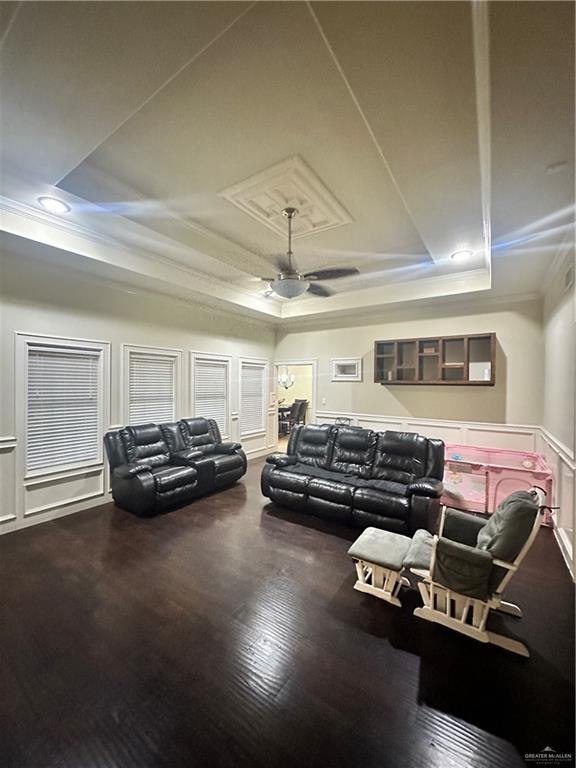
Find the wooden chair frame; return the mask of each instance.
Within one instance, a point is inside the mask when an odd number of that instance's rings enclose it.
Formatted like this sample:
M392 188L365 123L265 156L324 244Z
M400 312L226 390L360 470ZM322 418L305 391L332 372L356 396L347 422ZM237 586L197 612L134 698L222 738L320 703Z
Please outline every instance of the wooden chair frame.
M354 589L377 597L398 607L402 607L398 596L401 585L410 586L409 580L402 575L403 568L398 571L370 562L363 560L355 560L357 579Z
M443 531L446 509L444 505L442 513L439 535L434 536L432 557L429 571L411 569L412 573L421 578L418 586L424 605L415 609L414 615L426 620L449 628L484 643L489 643L525 657L529 657L529 650L525 644L509 637L488 631L486 625L490 610L496 610L517 617L522 617L522 611L517 605L502 600L502 594L532 545L540 527L540 514L536 516L530 535L518 555L513 562L507 562L497 559L493 559L493 565L505 569L502 579L493 593L487 600L472 598L453 591L432 579L430 574L434 572L437 545Z

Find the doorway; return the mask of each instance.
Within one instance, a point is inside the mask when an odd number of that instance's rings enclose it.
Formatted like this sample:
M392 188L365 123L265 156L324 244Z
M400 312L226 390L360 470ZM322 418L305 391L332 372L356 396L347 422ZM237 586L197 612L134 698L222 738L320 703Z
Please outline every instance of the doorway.
M315 418L316 366L316 361L287 361L275 363L276 398L278 410L278 451L285 451L291 429L298 424L313 423Z

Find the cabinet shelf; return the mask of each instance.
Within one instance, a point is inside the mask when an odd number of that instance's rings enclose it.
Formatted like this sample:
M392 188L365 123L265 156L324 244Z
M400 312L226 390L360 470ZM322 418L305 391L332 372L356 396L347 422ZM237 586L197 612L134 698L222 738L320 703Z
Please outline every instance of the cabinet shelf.
M397 385L492 386L495 382L495 360L496 338L494 333L481 334L374 341L374 381L384 386Z

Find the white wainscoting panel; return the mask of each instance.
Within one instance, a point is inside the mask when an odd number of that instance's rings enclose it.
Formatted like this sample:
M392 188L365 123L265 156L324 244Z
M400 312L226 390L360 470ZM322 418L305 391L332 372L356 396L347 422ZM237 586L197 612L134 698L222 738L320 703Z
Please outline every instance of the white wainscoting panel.
M388 430L418 432L432 438L437 438L448 442L486 447L493 447L506 449L535 451L537 437L541 428L537 426L511 425L492 423L453 421L429 419L422 419L411 417L390 417L373 414L351 413L321 410L316 413L316 423L333 423L338 417L346 417L351 419L352 424L381 431Z
M9 524L17 520L15 499L16 495L15 478L16 473L15 452L17 442L15 436L0 436L0 532Z
M32 480L28 479L24 481L24 517L59 509L74 504L104 496L104 466L100 466L67 473L66 476L50 477L44 477Z
M269 408L267 414L267 448L276 448L278 438L277 434L278 424L278 412L276 407L272 408Z
M564 445L548 432L542 428L538 437L538 452L543 454L554 475L554 495L553 504L560 508L553 513L554 530L557 540L571 573L574 579L574 553L576 546L575 532L576 514L576 465L573 451Z

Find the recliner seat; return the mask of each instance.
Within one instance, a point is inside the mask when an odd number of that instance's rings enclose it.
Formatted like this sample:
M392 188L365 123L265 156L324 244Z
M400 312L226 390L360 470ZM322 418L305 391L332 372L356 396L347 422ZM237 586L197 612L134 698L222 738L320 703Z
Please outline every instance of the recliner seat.
M339 520L364 528L371 526L401 533L411 532L419 528L433 529L439 511L444 465L444 445L442 441L429 439L417 434L388 431L383 433L352 426L308 425L297 427L291 434L286 454L273 454L267 457L261 480L262 493L276 503L320 516Z
M246 457L239 443L223 443L217 424L212 420L200 417L162 425L151 424L125 427L120 430L107 433L104 440L111 470L112 497L117 505L138 515L146 516L189 503L193 499L235 482L245 474L247 465Z

